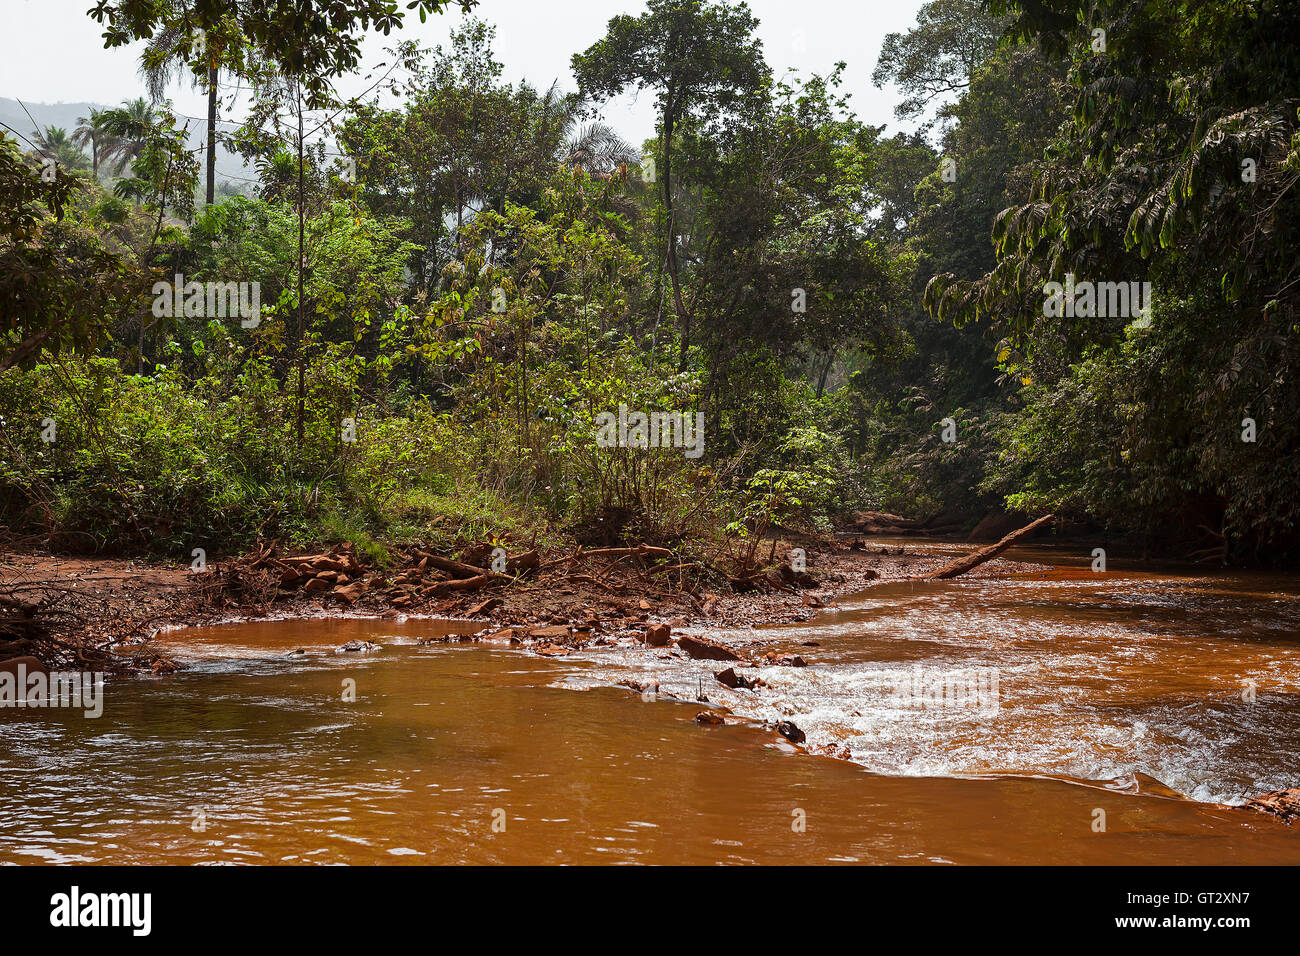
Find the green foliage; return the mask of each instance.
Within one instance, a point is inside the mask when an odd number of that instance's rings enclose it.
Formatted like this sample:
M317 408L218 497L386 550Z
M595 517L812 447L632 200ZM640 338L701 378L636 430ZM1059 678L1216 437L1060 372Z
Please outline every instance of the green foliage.
M1017 202L998 215L992 231L997 261L983 277L934 276L924 298L934 315L957 322L989 320L1001 336L1006 370L1036 387L1011 427L1027 488L1022 499L1063 502L1092 517L1133 526L1196 524L1229 533L1239 554L1255 554L1268 543L1284 549L1295 547L1295 514L1274 493L1298 468L1293 425L1300 407L1296 329L1300 295L1293 251L1300 236L1300 116L1293 92L1300 77L1300 55L1289 39L1300 25L1300 13L1288 4L1203 4L1190 11L1182 4L1114 0L1097 4L1004 4L1015 16L1015 32L1068 59L1070 112ZM1088 281L1150 281L1157 305L1139 350L1129 342L1131 317L1043 316L1044 284L1070 275ZM1252 444L1233 438L1243 417L1258 418L1261 439ZM1108 425L1089 425L1066 414L1068 403L1081 403ZM1137 378L1130 401L1114 380L1122 368ZM1107 488L1124 488L1133 507L1115 503ZM1197 516L1195 521L1161 521L1171 515ZM1063 434L1044 429L1043 419L1055 422Z
M20 153L15 143L0 135L0 299L6 306L0 312L0 372L13 365L33 362L43 349L82 349L94 343L110 319L131 308L142 279L127 260L110 249L93 230L64 219L65 212L84 184L56 166L47 178L44 169Z
M974 75L994 51L1002 26L987 10L988 5L977 0L932 0L923 5L918 13L918 25L904 34L891 33L886 36L873 74L873 82L879 87L890 81L899 86L907 97L894 107L899 120L914 120L923 115L937 99L941 102L940 118L951 116L945 99L966 89Z
M500 540L746 544L749 562L772 527L826 530L835 514L861 507L973 521L997 506L1056 511L1112 530L1227 540L1241 557L1267 556L1298 544L1293 487L1300 472L1296 249L1300 150L1298 15L1282 3L927 2L914 30L888 36L874 78L902 87L901 116L921 118L937 106L941 124L905 136L861 123L840 88L846 65L804 78L772 78L747 5L703 0L651 0L644 14L613 17L600 40L573 58L578 93L503 82L490 24L467 19L434 51L399 41L373 89L396 101L340 102L331 80L356 66L361 31L396 29L404 16L393 4L354 0L287 12L274 4L103 0L93 9L110 46L147 38L143 67L156 92L180 71L215 89L213 70L233 71L253 87L252 109L234 144L257 169L257 198L232 194L194 210L196 164L171 109L136 100L85 118L73 134L48 129L39 148L62 163L43 178L38 160L0 140L0 417L0 505L6 525L85 547L227 554L269 535L299 542L347 540L382 564L397 544ZM1044 315L1044 282L1078 280L1153 282L1153 319ZM256 283L261 312L249 326L217 315L153 315L148 290L179 275L187 282ZM621 410L702 421L702 446L608 446L608 416ZM640 158L591 109L627 89L655 91L660 134ZM108 193L95 178L69 175L86 147L92 168L132 172ZM449 4L416 0L421 17Z
M235 8L235 20L231 23L231 5L220 0L199 0L188 7L181 22L186 34L179 47L183 56L192 57L199 32L219 38L238 35L285 74L305 78L308 91L314 96L326 94L329 79L356 69L360 61L360 34L372 29L385 35L400 27L406 13L390 0L336 0L327 4L244 3ZM104 29L105 47L115 47L151 37L176 23L176 10L172 0L99 0L89 13ZM439 13L452 5L451 0L411 0L406 9L416 9L422 23L429 13ZM458 5L466 12L475 5L476 0L459 0Z
M525 83L515 86L500 82L502 67L493 57L494 27L472 18L453 31L449 50L439 46L427 54L408 44L396 52L411 72L411 80L392 89L403 98L401 108L387 111L372 104L359 106L343 125L339 141L350 157L357 157L357 196L381 214L401 216L409 224L405 237L418 248L409 262L416 294L428 294L437 283L441 267L464 251L463 227L477 208L503 211L507 202L536 205L579 113L577 97L560 94L555 87L542 92Z

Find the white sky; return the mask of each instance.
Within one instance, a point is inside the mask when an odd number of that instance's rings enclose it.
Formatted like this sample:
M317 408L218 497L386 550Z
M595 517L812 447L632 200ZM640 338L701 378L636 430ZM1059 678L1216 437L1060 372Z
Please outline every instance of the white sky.
M144 93L137 73L139 45L105 51L99 26L87 13L93 0L0 0L0 95L40 103L75 102L115 103ZM843 89L853 94L851 104L862 121L898 128L891 109L899 97L893 89L875 89L870 80L884 35L912 27L923 0L750 0L768 62L778 75L793 66L803 74L828 72L838 59L848 62ZM527 80L543 88L558 78L563 89L574 89L569 58L602 36L608 19L617 13L641 13L645 3L634 0L483 0L473 14L497 26L495 52L509 81ZM607 105L605 115L625 139L637 144L654 134L653 95L645 94L638 103L628 96ZM408 14L401 38L415 38L429 47L447 40L451 27L463 17L458 10L420 22L417 15ZM178 112L198 117L207 114L201 94L178 84L171 93ZM383 50L398 34L386 38L376 33L363 44L365 66L385 60ZM357 95L369 85L356 76L344 78L337 86L344 95Z

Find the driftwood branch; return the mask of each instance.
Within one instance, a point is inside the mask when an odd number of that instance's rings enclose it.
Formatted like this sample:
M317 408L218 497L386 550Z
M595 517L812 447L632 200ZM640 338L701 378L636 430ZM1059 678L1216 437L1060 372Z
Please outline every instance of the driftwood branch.
M968 572L978 566L996 557L1011 547L1016 541L1032 533L1053 519L1054 515L1048 514L1032 522L1028 525L1007 535L996 543L955 560L922 577L923 580L936 580L953 578Z

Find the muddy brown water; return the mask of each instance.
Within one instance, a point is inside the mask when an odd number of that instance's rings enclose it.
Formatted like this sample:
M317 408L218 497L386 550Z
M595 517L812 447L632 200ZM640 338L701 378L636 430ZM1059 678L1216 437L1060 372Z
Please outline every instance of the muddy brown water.
M738 647L761 640L807 656L810 667L747 670L769 684L758 692L726 690L711 678L718 665L683 661L652 649L621 647L550 660L497 644L418 644L450 628L433 621L316 620L248 623L170 633L158 641L193 666L173 677L109 683L100 720L64 710L0 712L0 862L327 863L1300 863L1300 827L1217 805L1266 789L1300 784L1300 592L1291 576L1190 570L1090 572L1087 557L1035 548L1015 556L1055 564L1055 570L999 579L885 584L849 597L811 622L750 631L705 632ZM701 688L710 705L730 708L736 722L717 728L694 723ZM809 738L798 750L771 731L776 720L794 720ZM333 653L353 638L374 640L383 650L363 655ZM659 683L658 697L612 686L625 679ZM960 546L907 542L906 547L959 552ZM943 701L923 689L957 687Z

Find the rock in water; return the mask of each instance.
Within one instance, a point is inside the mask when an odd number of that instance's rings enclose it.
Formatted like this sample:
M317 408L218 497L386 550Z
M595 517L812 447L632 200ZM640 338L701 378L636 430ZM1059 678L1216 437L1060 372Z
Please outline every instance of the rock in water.
M732 689L744 689L751 690L767 685L761 680L751 680L737 673L734 668L728 668L715 674L715 679L725 686Z
M727 661L739 661L744 659L739 654L724 645L702 638L683 636L679 639L678 646L693 659L701 659Z
M570 635L570 628L565 625L558 625L554 626L540 626L529 629L528 636L536 640L549 641L553 641L559 639L567 639Z
M797 654L769 651L764 656L764 662L770 665L775 666L808 667L806 660Z
M791 721L781 721L777 726L777 730L780 734L793 743L798 744L806 741L806 734Z
M667 646L669 642L669 638L671 630L670 625L663 623L647 626L645 633L645 641L647 645L655 647Z

